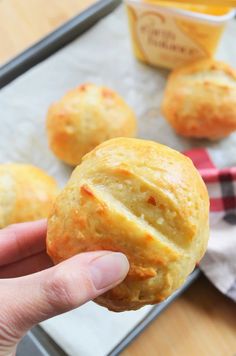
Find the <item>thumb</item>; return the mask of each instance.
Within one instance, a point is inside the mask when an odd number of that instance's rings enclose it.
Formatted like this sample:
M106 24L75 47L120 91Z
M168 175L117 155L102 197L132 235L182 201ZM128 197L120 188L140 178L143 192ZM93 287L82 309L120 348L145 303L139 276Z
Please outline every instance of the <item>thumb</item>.
M125 277L129 268L128 259L121 253L117 253L106 251L100 251L98 252L90 252L77 255L47 270L28 276L12 279L1 280L0 284L1 292L0 303L2 311L0 318L0 326L3 324L8 329L7 335L14 335L14 338L19 338L30 328L34 325L46 319L75 308L105 292L121 282ZM4 315L6 319L4 323Z

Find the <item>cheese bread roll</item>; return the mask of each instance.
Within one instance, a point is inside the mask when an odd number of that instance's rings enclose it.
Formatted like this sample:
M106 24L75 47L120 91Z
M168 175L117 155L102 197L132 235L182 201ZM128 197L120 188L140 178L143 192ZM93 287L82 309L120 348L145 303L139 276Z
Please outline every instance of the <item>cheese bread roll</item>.
M125 280L119 285L96 299L97 303L114 311L120 311L137 309L147 304L154 304L162 301L180 287L202 257L206 249L209 233L208 215L209 207L208 193L200 175L189 158L172 149L154 142L128 138L117 138L105 142L84 157L81 164L75 169L68 183L57 198L48 222L47 249L54 262L58 263L78 253L89 251L103 250L120 251L126 255L130 264L130 270Z

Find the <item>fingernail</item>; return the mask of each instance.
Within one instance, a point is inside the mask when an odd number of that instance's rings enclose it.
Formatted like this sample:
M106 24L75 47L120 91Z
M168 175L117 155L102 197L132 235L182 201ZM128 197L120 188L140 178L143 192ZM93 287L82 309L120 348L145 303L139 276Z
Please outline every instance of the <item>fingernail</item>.
M92 280L96 289L98 290L106 288L110 286L112 287L120 282L125 278L127 274L129 269L129 265L127 257L121 253L115 253L111 252L100 257L92 261L89 266Z

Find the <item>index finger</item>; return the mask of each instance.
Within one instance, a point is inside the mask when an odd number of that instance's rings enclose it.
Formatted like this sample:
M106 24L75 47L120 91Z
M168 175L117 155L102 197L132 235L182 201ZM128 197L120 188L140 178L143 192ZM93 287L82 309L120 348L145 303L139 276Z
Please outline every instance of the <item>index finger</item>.
M20 260L45 250L46 246L46 242L47 220L39 220L39 221L16 224L10 226L1 230L0 231L0 267Z

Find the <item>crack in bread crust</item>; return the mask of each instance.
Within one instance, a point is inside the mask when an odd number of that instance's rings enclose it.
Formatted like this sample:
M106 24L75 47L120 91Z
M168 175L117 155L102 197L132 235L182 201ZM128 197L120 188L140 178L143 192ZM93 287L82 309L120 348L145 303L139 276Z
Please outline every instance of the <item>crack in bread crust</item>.
M87 181L99 190L112 195L112 197L120 202L130 211L135 215L140 217L144 220L151 226L171 241L181 248L187 249L190 245L193 238L196 232L196 225L185 219L185 213L178 210L178 198L173 194L168 196L166 191L146 178L131 171L126 171L120 167L115 170L106 169L106 170L97 174L90 180ZM125 190L126 194L123 193Z
M102 189L96 185L90 185L89 186L87 182L86 187L93 194L94 198L106 205L107 209L111 211L116 211L121 213L124 219L129 219L133 221L138 227L141 231L145 231L146 236L149 236L150 241L154 238L156 242L164 246L174 253L173 255L177 256L181 253L182 254L186 253L184 249L168 238L160 231L146 220L145 216L139 216L122 202L117 200L107 189Z

